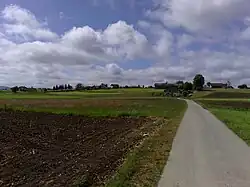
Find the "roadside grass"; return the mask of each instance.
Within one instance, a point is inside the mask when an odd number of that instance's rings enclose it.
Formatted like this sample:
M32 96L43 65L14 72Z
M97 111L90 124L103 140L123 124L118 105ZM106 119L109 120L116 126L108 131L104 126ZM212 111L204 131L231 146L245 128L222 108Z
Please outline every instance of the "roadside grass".
M210 111L214 114L222 121L233 131L240 137L249 145L250 145L250 110L242 110L226 109L222 109L214 108Z
M201 104L201 105L209 110L217 117L222 121L234 132L241 138L249 145L250 145L250 102L242 102L232 101L224 100L226 101L210 100L198 100L197 102Z
M249 99L245 98L232 98L234 99L230 98L197 98L194 100L204 100L211 101L209 100L214 101L244 101L248 102L249 101L250 103L250 97Z
M147 187L156 186L161 176L162 171L167 161L172 144L174 138L180 122L183 116L187 106L185 102L180 100L175 100L176 112L168 112L172 115L168 115L168 118L163 118L153 125L156 127L151 131L146 139L137 147L129 153L125 160L123 164L111 180L108 181L105 186L108 187ZM171 109L167 105L166 109Z

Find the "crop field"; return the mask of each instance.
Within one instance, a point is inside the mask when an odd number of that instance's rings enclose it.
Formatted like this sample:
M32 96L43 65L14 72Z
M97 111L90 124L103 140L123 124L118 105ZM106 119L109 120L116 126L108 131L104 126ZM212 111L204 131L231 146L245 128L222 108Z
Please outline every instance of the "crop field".
M30 93L32 92L15 93L4 91L0 92L0 99L29 99L27 100L34 99L71 99L92 98L112 98L110 97L114 98L141 97L152 97L152 93L159 93L164 91L162 90L158 90L146 88L145 89L141 89L137 88L138 89L111 89L101 90L81 91L73 91L65 92L67 91L60 92L54 91L56 92L48 92L44 93L38 92Z
M205 100L201 101L198 102L200 102L205 106L211 108L218 108L225 109L242 110L249 110L250 108L250 102L245 101L241 101L233 100L234 101L228 100Z
M239 98L243 99L247 99L250 98L250 92L212 92L211 94L207 95L206 95L202 98L222 98L235 99Z
M121 186L155 186L167 159L178 126L186 108L186 102L179 100L151 96L152 90L137 90L126 91L120 90L115 92L110 90L89 92L37 93L0 93L0 122L1 126L0 135L0 186L75 186L100 186L104 185L108 187ZM123 97L116 97L122 93Z
M17 109L20 110L42 112L49 112L61 114L76 114L88 116L156 116L169 117L173 115L177 115L180 109L178 104L183 101L176 101L175 99L155 98L143 98L133 99L129 98L125 99L106 99L97 98L93 99L73 99L63 100L65 99L57 100L48 99L17 100L0 100L0 106L4 107Z

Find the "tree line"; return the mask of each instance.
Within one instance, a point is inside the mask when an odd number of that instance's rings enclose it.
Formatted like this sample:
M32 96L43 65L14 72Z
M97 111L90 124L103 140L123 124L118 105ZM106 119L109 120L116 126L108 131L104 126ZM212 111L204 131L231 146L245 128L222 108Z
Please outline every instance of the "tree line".
M53 86L52 90L72 90L73 88L74 87L69 84L63 84L61 85L57 85Z
M100 85L86 86L81 83L78 83L75 87L69 84L54 85L53 88L43 88L37 89L32 87L30 88L23 86L17 87L19 86L12 87L11 90L15 93L19 91L26 92L34 92L40 90L44 92L48 91L62 91L79 90L77 91L84 90L107 89L129 88L146 88L144 85L127 86L129 85L122 86L118 84L110 84L110 86L108 86L108 84L101 83ZM150 86L146 87L148 88L165 89L172 85L178 86L178 89L186 91L195 90L200 91L204 89L205 81L205 77L201 74L196 74L192 82L177 81L175 84L169 84L168 82L164 83L155 83L154 86ZM242 84L237 87L240 89L250 89L246 84ZM227 88L233 88L228 80L227 84ZM211 83L207 81L207 86L211 88Z

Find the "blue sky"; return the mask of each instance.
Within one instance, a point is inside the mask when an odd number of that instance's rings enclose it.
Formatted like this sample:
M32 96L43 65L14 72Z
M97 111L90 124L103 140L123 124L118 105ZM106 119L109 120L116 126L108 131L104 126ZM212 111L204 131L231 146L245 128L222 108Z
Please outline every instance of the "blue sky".
M245 83L250 85L250 57L249 53L250 27L250 14L247 7L250 7L250 2L246 0L235 1L231 0L212 1L194 0L131 0L127 1L117 0L64 0L45 0L41 1L25 0L0 0L1 15L0 22L0 52L5 55L0 57L1 68L0 85L8 85L51 86L55 84L66 83L75 84L79 82L86 84L98 84L102 82L126 84L151 84L156 81L166 81L172 82L182 79L190 81L196 73L202 73L208 81L225 82L229 80L235 84Z
M61 0L45 0L41 1L23 0L2 0L0 3L0 7L3 8L7 5L16 4L23 8L28 10L35 14L37 18L42 19L47 18L50 28L54 31L61 34L75 26L76 27L80 27L85 25L89 25L93 28L98 29L106 28L108 24L114 23L120 20L125 20L129 24L133 24L144 17L144 13L146 9L152 6L152 2L145 0L142 5L138 4L132 5L127 1L119 1L119 3L109 3L113 1L107 1L95 0L97 1L89 0L67 0L62 2ZM59 16L62 11L66 19L61 20Z

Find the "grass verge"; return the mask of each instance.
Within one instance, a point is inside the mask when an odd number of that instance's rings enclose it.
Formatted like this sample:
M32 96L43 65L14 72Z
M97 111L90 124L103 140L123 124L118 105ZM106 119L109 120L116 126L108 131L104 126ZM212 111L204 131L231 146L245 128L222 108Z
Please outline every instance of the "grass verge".
M249 146L250 144L250 103L248 102L244 102L228 101L219 101L215 100L205 101L199 100L198 103L200 103L203 107L208 109L209 110L219 119L225 123L228 127L230 129L246 142Z
M143 142L139 146L129 153L123 164L115 175L111 180L107 182L106 187L149 187L156 186L161 176L162 171L165 165L169 155L174 137L175 137L178 126L182 118L186 108L186 103L183 101L181 102L182 108L179 112L179 116L174 116L169 120L165 119L158 122L156 127Z

